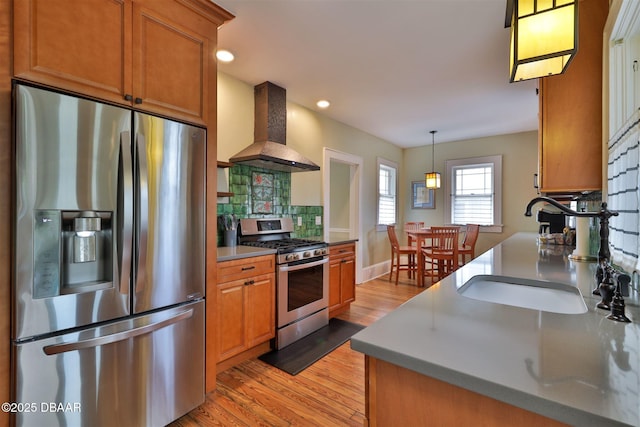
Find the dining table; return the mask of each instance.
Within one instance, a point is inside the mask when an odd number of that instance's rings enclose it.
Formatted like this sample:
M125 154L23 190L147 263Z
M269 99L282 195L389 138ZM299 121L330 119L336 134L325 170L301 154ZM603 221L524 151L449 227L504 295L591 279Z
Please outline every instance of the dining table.
M427 227L415 230L408 230L406 231L408 243L409 246L412 246L415 240L417 251L417 267L416 272L417 280L417 284L420 288L424 286L424 275L425 257L423 251L419 249L425 246L426 241L433 238L433 233L430 227Z

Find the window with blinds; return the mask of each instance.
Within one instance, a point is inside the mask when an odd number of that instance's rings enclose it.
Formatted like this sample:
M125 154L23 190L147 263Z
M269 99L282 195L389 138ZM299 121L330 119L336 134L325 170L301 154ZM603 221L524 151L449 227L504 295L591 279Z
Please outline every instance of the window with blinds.
M618 216L611 217L609 221L609 246L612 264L628 272L640 272L640 84L637 61L640 44L640 6L638 2L621 2L617 13L609 18L615 18L615 24L610 27L610 32L605 31L605 40L609 41L608 68L608 93L607 114L609 122L607 173L606 193L602 197L608 204L608 209L618 212ZM634 283L636 287L638 282L634 273Z
M608 144L608 183L607 200L609 209L618 212L618 216L611 217L609 221L609 237L611 261L626 271L640 271L640 199L639 195L640 181L640 111L636 111L628 121L611 139Z
M384 225L395 224L397 221L396 217L397 205L397 167L393 162L385 161L379 158L378 163L378 225Z
M483 232L502 232L502 215L501 210L502 186L501 182L502 170L502 155L448 160L445 163L447 172L445 182L445 216L451 224L461 225L470 224L481 224Z
M493 164L476 165L460 166L452 168L453 178L452 209L452 223L457 224L471 224L490 225L494 223L493 206Z

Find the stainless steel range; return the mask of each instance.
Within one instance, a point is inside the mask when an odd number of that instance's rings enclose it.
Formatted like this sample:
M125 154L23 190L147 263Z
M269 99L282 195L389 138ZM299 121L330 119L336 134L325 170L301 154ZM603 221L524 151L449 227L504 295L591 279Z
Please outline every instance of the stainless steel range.
M322 241L292 238L293 223L291 218L240 219L240 229L239 244L244 245L276 249L276 348L280 349L315 331L328 324L328 295L329 281L328 245Z

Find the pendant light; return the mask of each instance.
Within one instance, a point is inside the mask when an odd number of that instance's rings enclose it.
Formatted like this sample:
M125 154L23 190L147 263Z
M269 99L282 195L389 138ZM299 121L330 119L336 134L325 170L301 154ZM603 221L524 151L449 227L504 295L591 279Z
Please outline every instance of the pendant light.
M434 140L434 136L437 131L435 130L429 131L432 135L432 171L425 173L425 187L428 189L435 189L440 188L441 178L439 173L435 171L435 163L434 146L435 142Z
M578 5L576 0L512 0L513 12L511 16L510 75L510 82L520 81L564 73L577 51L578 39Z

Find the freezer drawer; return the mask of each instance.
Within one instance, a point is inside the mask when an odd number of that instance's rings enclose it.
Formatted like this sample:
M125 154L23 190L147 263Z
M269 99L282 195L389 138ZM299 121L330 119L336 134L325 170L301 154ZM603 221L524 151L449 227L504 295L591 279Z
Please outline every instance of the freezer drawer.
M35 341L13 345L13 363L20 368L14 370L13 378L15 394L11 400L17 404L12 418L17 426L163 426L204 402L204 301L200 300L169 309L72 333Z

